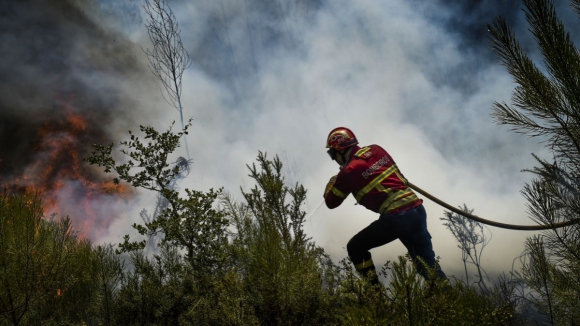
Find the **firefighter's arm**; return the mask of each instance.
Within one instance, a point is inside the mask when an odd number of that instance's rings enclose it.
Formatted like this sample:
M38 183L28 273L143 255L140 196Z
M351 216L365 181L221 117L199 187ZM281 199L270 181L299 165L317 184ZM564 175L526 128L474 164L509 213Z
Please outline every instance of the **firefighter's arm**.
M332 176L327 184L325 190L324 195L326 198L326 195L330 192L336 181L337 177L337 175L333 175L335 176Z
M344 200L348 194L340 190L336 187L337 175L331 177L325 189L324 196L327 207L331 209L338 207Z

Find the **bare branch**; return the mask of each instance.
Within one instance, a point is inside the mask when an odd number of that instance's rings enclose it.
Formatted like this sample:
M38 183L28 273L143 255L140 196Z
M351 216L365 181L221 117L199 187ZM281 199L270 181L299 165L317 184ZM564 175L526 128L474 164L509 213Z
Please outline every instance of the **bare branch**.
M162 92L164 99L173 107L179 111L180 115L182 130L184 129L184 124L182 98L182 79L184 72L192 63L190 56L184 47L181 39L179 25L173 12L164 0L146 0L144 9L148 17L146 24L145 23L153 48L144 50L148 58L151 72L158 78L166 92ZM187 154L187 160L191 159L187 143L186 135L184 133L183 137Z

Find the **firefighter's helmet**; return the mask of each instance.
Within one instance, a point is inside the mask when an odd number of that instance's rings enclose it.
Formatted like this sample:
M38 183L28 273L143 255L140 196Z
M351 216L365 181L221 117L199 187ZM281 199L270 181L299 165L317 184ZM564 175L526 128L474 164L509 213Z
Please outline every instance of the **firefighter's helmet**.
M341 151L350 147L358 144L356 137L353 132L349 129L345 127L337 127L330 132L327 138L326 148L330 148L339 151Z

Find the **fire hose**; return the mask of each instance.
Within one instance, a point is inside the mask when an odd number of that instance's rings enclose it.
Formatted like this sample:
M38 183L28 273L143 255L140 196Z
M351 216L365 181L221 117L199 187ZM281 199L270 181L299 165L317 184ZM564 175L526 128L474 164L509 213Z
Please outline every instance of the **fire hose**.
M479 217L463 211L448 204L430 194L424 190L409 182L408 181L408 186L419 193L436 203L443 207L448 209L456 213L481 223L501 228L513 230L534 231L541 230L545 230L559 228L573 225L577 223L580 223L580 219L575 219L564 222L547 224L545 225L519 225L507 224L489 220Z

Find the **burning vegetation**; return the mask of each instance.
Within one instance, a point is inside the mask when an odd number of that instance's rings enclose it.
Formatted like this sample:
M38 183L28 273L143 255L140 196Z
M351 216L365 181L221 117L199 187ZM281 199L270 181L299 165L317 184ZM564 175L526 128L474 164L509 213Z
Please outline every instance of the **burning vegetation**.
M56 213L58 218L70 216L74 228L87 238L98 240L116 218L123 214L122 207L132 196L132 190L125 185L115 185L99 171L88 166L82 159L90 153L93 143L110 143L116 137L109 129L110 125L124 126L129 112L134 112L136 105L133 100L124 95L121 85L129 80L148 80L141 75L148 74L146 65L141 65L125 39L111 30L105 30L96 25L83 6L91 5L82 1L47 1L26 0L3 4L0 10L0 30L7 32L3 34L3 46L0 50L0 75L6 77L0 86L0 189L13 193L36 193L41 197L45 215Z
M82 236L97 237L105 231L116 217L115 206L131 198L133 193L132 188L124 184L115 184L82 161L83 157L89 154L92 139L106 139L105 135L96 127L94 114L77 112L74 106L74 97L69 97L58 115L49 116L38 126L35 132L28 136L35 140L30 143L30 151L26 151L28 158L22 158L23 162L28 160L30 162L19 169L15 166L10 169L19 172L7 178L3 178L2 186L11 192L24 193L38 193L41 197L46 216L55 213L61 216L69 215L73 220L74 228L80 232Z

